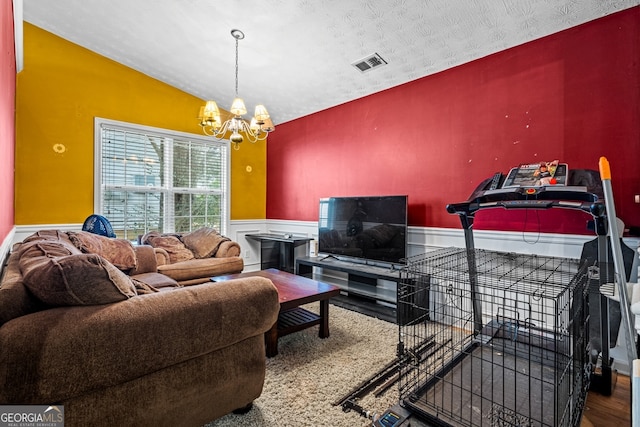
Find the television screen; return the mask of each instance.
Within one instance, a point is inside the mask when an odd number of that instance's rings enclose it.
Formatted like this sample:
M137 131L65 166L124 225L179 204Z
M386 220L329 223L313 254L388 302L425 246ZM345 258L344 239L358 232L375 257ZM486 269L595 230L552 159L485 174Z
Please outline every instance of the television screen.
M348 257L390 263L403 263L406 256L407 216L407 195L394 195L392 196L345 197L334 197L321 199L319 209L318 251L320 255L332 255L338 257Z

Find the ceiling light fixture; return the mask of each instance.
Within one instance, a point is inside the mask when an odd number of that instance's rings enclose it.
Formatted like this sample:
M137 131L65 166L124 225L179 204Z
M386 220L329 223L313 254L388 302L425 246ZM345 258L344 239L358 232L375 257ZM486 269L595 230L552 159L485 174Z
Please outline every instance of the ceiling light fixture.
M268 112L264 105L257 105L255 108L255 113L249 124L242 116L248 112L243 100L238 95L238 42L245 37L243 31L236 29L232 29L231 34L235 40L236 46L235 69L235 98L232 103L230 111L234 116L222 123L219 109L215 101L207 101L205 105L200 108L199 123L203 131L207 135L212 136L218 139L222 139L230 132L231 134L229 138L234 145L235 150L239 149L239 144L244 141L245 136L250 142L254 143L259 140L266 140L268 134L275 129Z

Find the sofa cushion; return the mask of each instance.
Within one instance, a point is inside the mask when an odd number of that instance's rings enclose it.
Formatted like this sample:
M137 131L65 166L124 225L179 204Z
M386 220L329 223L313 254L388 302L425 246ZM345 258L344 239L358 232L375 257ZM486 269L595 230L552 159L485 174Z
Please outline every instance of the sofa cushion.
M121 271L103 258L96 254L79 254L64 256L51 256L56 251L50 251L39 256L33 257L24 257L24 251L20 261L20 268L23 273L24 284L36 298L49 306L63 306L107 304L128 299L136 295L136 289L131 279ZM33 247L34 252L39 248ZM40 249L47 249L40 245Z
M27 243L33 241L39 241L43 240L54 241L62 241L70 243L69 239L65 232L59 230L50 229L46 230L40 230L23 239L22 243Z
M155 289L162 289L180 287L177 281L171 278L166 275L159 273L148 272L131 276L132 280L137 280Z
M111 238L83 231L78 232L67 232L67 234L75 246L83 252L100 255L112 264L123 271L127 271L136 268L136 255L132 245L128 240Z
M214 256L223 242L230 241L230 239L221 235L213 228L204 227L193 231L193 232L182 234L181 239L187 248L191 250L195 258L206 258Z
M142 237L142 243L150 245L156 248L162 248L168 252L171 263L180 262L193 259L194 255L176 235L164 235L157 232L151 232Z
M166 275L178 281L179 282L196 278L204 278L217 276L225 274L232 274L241 272L244 267L243 259L239 257L230 257L226 258L215 258L195 259L189 260L175 264L169 264L158 266L158 272Z

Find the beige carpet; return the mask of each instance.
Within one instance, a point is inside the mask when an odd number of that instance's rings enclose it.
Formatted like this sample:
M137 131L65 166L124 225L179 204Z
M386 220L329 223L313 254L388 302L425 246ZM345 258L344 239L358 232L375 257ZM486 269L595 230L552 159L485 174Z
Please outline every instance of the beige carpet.
M340 406L331 406L333 402L347 394L358 384L379 370L394 359L398 337L398 326L394 324L331 305L330 310L330 338L318 339L318 326L279 339L279 353L276 357L267 359L266 378L263 393L254 403L253 409L245 415L231 414L210 423L206 427L314 426L350 427L370 426L371 422L353 411L344 412ZM380 414L398 401L397 386L393 386L379 399L370 394L359 403L367 410ZM317 313L318 303L304 306Z

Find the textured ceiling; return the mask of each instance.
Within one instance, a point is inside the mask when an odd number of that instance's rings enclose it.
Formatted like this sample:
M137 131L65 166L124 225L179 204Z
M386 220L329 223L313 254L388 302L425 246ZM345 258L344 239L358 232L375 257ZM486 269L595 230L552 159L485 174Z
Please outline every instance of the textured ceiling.
M246 36L239 44L239 95L244 98L250 111L259 103L264 103L276 124L284 122L423 77L639 4L638 0L303 0L24 0L24 19L55 34L201 98L216 100L222 108L229 109L235 88L235 41L229 33L232 28L242 29ZM350 64L376 52L388 63L363 74Z

